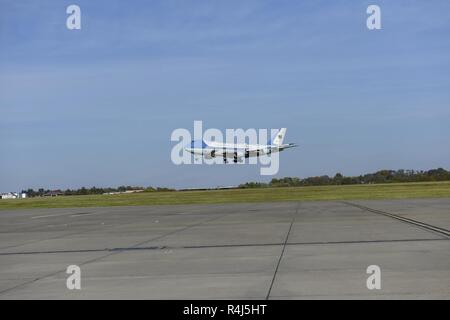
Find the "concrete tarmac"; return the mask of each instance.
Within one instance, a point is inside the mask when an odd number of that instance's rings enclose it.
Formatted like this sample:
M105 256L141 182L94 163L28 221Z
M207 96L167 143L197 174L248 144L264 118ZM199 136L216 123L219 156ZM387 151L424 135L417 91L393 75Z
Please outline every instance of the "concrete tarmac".
M444 230L450 229L450 199L424 199L420 200L294 202L246 204L81 208L62 209L0 210L0 299L450 299L450 241ZM67 275L66 270L69 265L78 265L81 270L81 290L69 290L66 286ZM378 265L381 271L381 289L368 290L366 283L369 276L366 272L369 265ZM373 209L438 227L445 232L439 232L367 210Z

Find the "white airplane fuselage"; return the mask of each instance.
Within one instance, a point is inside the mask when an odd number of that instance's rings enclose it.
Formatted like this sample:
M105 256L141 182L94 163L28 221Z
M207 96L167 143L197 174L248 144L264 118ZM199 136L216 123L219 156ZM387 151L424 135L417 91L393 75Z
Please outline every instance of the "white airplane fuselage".
M221 157L226 163L228 158L232 158L234 163L241 162L243 158L258 157L282 151L289 148L295 147L296 145L292 143L286 144L282 144L286 129L282 128L277 134L270 144L237 144L223 143L212 141L192 141L191 146L185 148L185 150L197 156L201 156L207 159L217 158Z

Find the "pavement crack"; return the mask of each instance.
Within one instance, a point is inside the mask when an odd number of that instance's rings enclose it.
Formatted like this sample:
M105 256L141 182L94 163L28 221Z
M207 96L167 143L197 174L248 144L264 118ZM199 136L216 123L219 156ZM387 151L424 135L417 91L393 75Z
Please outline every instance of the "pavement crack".
M381 215L395 219L408 224L413 225L427 231L443 236L448 240L450 237L450 231L446 229L431 225L423 222L408 218L395 214L371 208L361 205L345 201L341 201L341 203L351 206L373 213Z
M285 251L289 236L294 222L297 214L300 207L300 203L298 203L298 205L292 217L289 228L284 241L282 251L278 260L273 277L270 284L265 300L268 300L270 296L273 285L275 281L278 270Z

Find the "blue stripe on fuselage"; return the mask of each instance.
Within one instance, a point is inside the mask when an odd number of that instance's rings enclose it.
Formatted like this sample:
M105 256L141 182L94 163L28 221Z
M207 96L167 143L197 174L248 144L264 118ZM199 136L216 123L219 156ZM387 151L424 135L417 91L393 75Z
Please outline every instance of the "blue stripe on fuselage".
M199 148L204 149L208 147L208 146L205 142L204 140L192 140L191 143L191 148L192 148L201 149Z

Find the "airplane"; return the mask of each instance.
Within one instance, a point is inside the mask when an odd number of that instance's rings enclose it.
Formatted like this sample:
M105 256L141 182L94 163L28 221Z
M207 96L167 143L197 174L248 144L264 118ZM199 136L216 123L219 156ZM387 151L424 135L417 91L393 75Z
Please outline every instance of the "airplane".
M275 136L264 145L260 144L253 145L247 144L238 144L222 143L213 141L197 140L198 141L192 140L190 147L186 147L185 150L190 153L194 154L194 156L201 156L206 159L210 159L218 157L222 157L224 163L228 163L228 158L232 158L234 163L242 162L244 158L257 157L265 155L269 155L272 153L280 152L289 148L296 147L298 146L294 143L283 144L284 137L286 133L287 128L281 128Z

